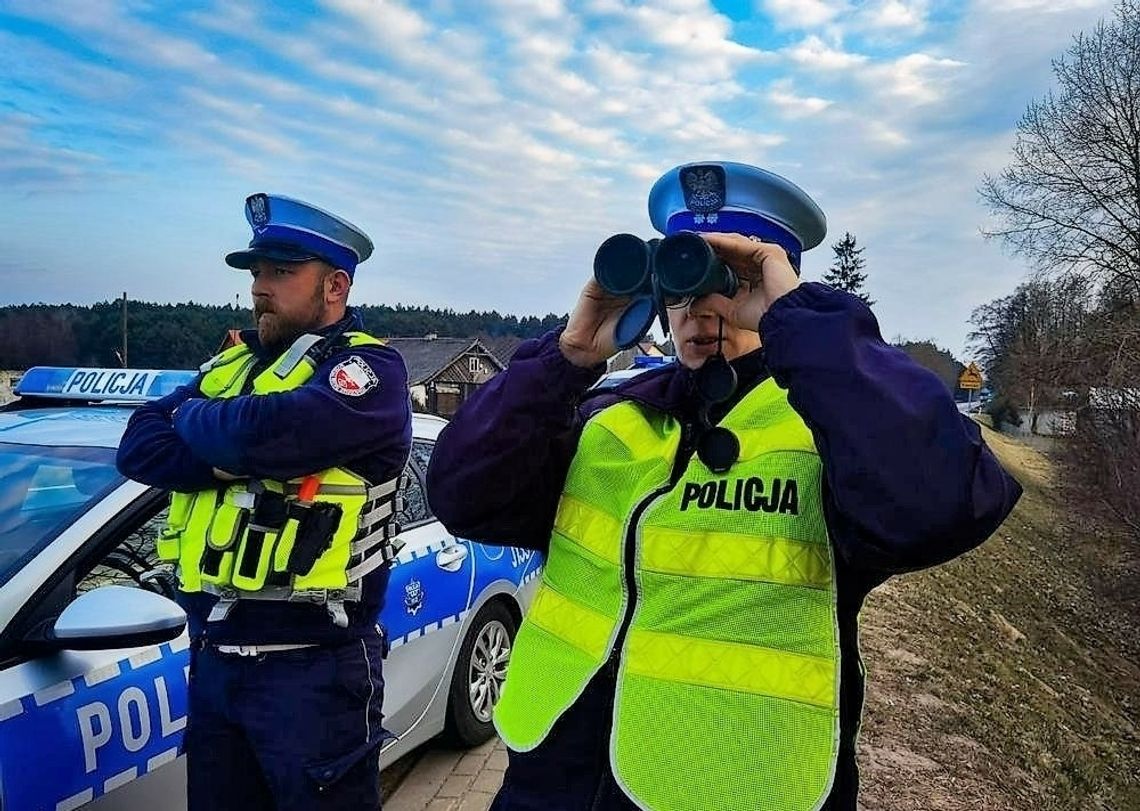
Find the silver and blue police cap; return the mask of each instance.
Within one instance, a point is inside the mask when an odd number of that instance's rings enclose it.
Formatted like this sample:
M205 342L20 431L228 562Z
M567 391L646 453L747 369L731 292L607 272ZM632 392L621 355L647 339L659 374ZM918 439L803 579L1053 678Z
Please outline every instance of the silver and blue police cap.
M649 195L648 208L653 227L666 236L685 230L744 234L781 245L788 253L794 267L799 270L801 253L820 244L826 235L826 219L824 213L806 192L785 178L754 166L731 162L707 162L685 164L671 169L656 181Z
M341 218L308 203L284 196L259 193L247 197L245 205L245 215L253 230L253 237L247 249L230 253L226 257L225 262L233 268L249 269L258 258L291 262L321 259L353 276L357 265L369 258L373 250L373 243L361 229Z

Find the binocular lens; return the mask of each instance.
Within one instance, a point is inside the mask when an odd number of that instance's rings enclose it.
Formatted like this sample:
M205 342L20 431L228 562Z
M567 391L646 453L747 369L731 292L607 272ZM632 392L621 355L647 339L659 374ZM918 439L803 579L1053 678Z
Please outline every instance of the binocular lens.
M714 267L721 264L705 240L693 233L678 233L662 241L655 256L655 266L663 292L670 298L679 298L700 295L711 291L705 290L711 278L718 279L723 275Z
M614 330L615 345L620 349L626 349L633 346L647 333L651 326L655 315L655 307L651 297L642 295L636 298L628 304L620 316Z
M597 250L594 261L594 277L602 288L612 295L625 296L631 295L646 286L650 265L650 247L643 241L633 234L617 234L605 240Z

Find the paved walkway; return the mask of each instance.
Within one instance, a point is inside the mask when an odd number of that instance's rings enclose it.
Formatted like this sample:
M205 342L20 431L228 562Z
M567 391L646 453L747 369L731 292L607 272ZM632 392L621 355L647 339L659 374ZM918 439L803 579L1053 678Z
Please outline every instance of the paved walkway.
M390 798L386 798L383 804L384 811L487 811L494 796L500 787L507 764L507 752L504 744L496 737L476 748L462 752L430 747L421 757Z

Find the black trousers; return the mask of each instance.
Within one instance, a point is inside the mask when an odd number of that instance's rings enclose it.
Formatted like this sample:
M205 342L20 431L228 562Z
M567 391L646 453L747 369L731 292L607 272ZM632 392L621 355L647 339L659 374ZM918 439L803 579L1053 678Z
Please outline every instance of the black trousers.
M372 631L365 637L332 647L318 647L248 656L221 653L209 645L195 645L191 654L188 722L184 742L187 759L189 811L322 811L376 811L380 806L379 747L389 735L382 727L382 639L379 632Z

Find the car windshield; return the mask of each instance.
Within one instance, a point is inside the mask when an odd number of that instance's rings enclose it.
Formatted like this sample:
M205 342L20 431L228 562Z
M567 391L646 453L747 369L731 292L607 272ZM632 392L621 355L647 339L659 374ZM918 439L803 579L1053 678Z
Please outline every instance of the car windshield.
M123 480L114 466L115 450L106 448L74 447L54 447L0 443L0 585L4 584L45 546L88 509Z

